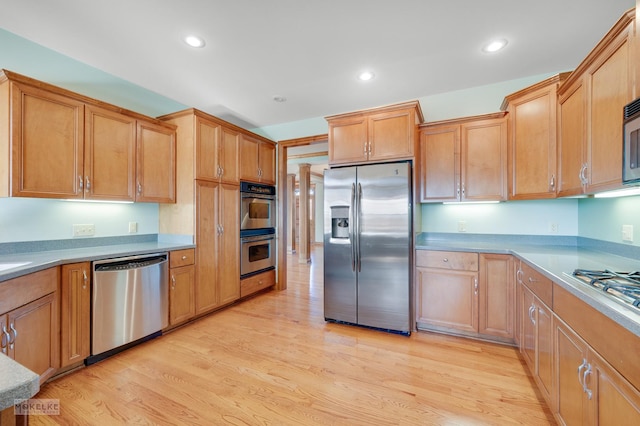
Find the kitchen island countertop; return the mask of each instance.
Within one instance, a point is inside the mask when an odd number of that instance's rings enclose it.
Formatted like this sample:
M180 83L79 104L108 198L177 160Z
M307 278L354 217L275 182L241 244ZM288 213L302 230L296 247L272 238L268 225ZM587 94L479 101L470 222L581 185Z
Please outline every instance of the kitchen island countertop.
M631 257L636 254L629 249L630 257L623 256L581 245L579 239L548 239L545 245L545 238L533 238L529 244L525 238L518 237L511 239L507 236L496 238L489 236L484 239L478 235L473 235L466 238L455 234L450 239L440 233L435 237L425 234L418 234L416 240L416 250L465 251L487 253L510 254L528 263L548 278L581 300L640 337L640 310L617 302L604 295L601 290L591 287L570 275L576 269L605 269L628 272L640 270L640 259Z

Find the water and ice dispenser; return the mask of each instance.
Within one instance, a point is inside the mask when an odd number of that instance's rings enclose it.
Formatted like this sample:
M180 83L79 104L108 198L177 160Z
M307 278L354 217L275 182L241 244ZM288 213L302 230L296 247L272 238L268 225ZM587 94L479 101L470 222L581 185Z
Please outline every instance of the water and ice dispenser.
M332 227L331 236L332 238L347 239L349 238L349 206L331 206L331 223Z

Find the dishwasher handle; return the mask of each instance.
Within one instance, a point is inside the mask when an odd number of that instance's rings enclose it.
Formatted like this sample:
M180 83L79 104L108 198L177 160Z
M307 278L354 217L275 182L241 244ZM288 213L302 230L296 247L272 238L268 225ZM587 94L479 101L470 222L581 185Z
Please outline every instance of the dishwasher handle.
M164 254L148 256L138 256L123 258L110 259L99 262L94 262L94 271L99 272L119 271L142 268L162 263L167 261L168 256L165 252Z

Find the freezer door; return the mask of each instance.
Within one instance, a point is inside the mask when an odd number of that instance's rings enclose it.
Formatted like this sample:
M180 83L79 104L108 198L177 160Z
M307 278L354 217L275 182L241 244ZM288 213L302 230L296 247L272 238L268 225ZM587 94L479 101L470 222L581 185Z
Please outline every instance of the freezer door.
M358 324L403 332L410 332L411 250L412 236L411 193L411 169L409 163L394 163L357 167L357 188L360 207L359 217L360 237L359 243L360 257L360 271L358 275Z
M354 231L353 214L355 213L352 204L355 189L356 175L356 167L326 170L324 176L324 313L325 319L355 323L357 322L357 305L355 259L355 248L353 244Z

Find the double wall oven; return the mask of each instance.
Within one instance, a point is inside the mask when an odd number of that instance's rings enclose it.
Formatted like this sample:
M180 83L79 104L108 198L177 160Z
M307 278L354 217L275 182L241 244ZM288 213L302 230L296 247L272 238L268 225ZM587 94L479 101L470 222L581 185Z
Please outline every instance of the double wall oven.
M240 240L241 278L245 278L258 273L275 268L275 257L276 253L275 246L275 214L276 210L275 187L270 185L266 185L248 182L241 182L240 187L240 213L241 217Z

